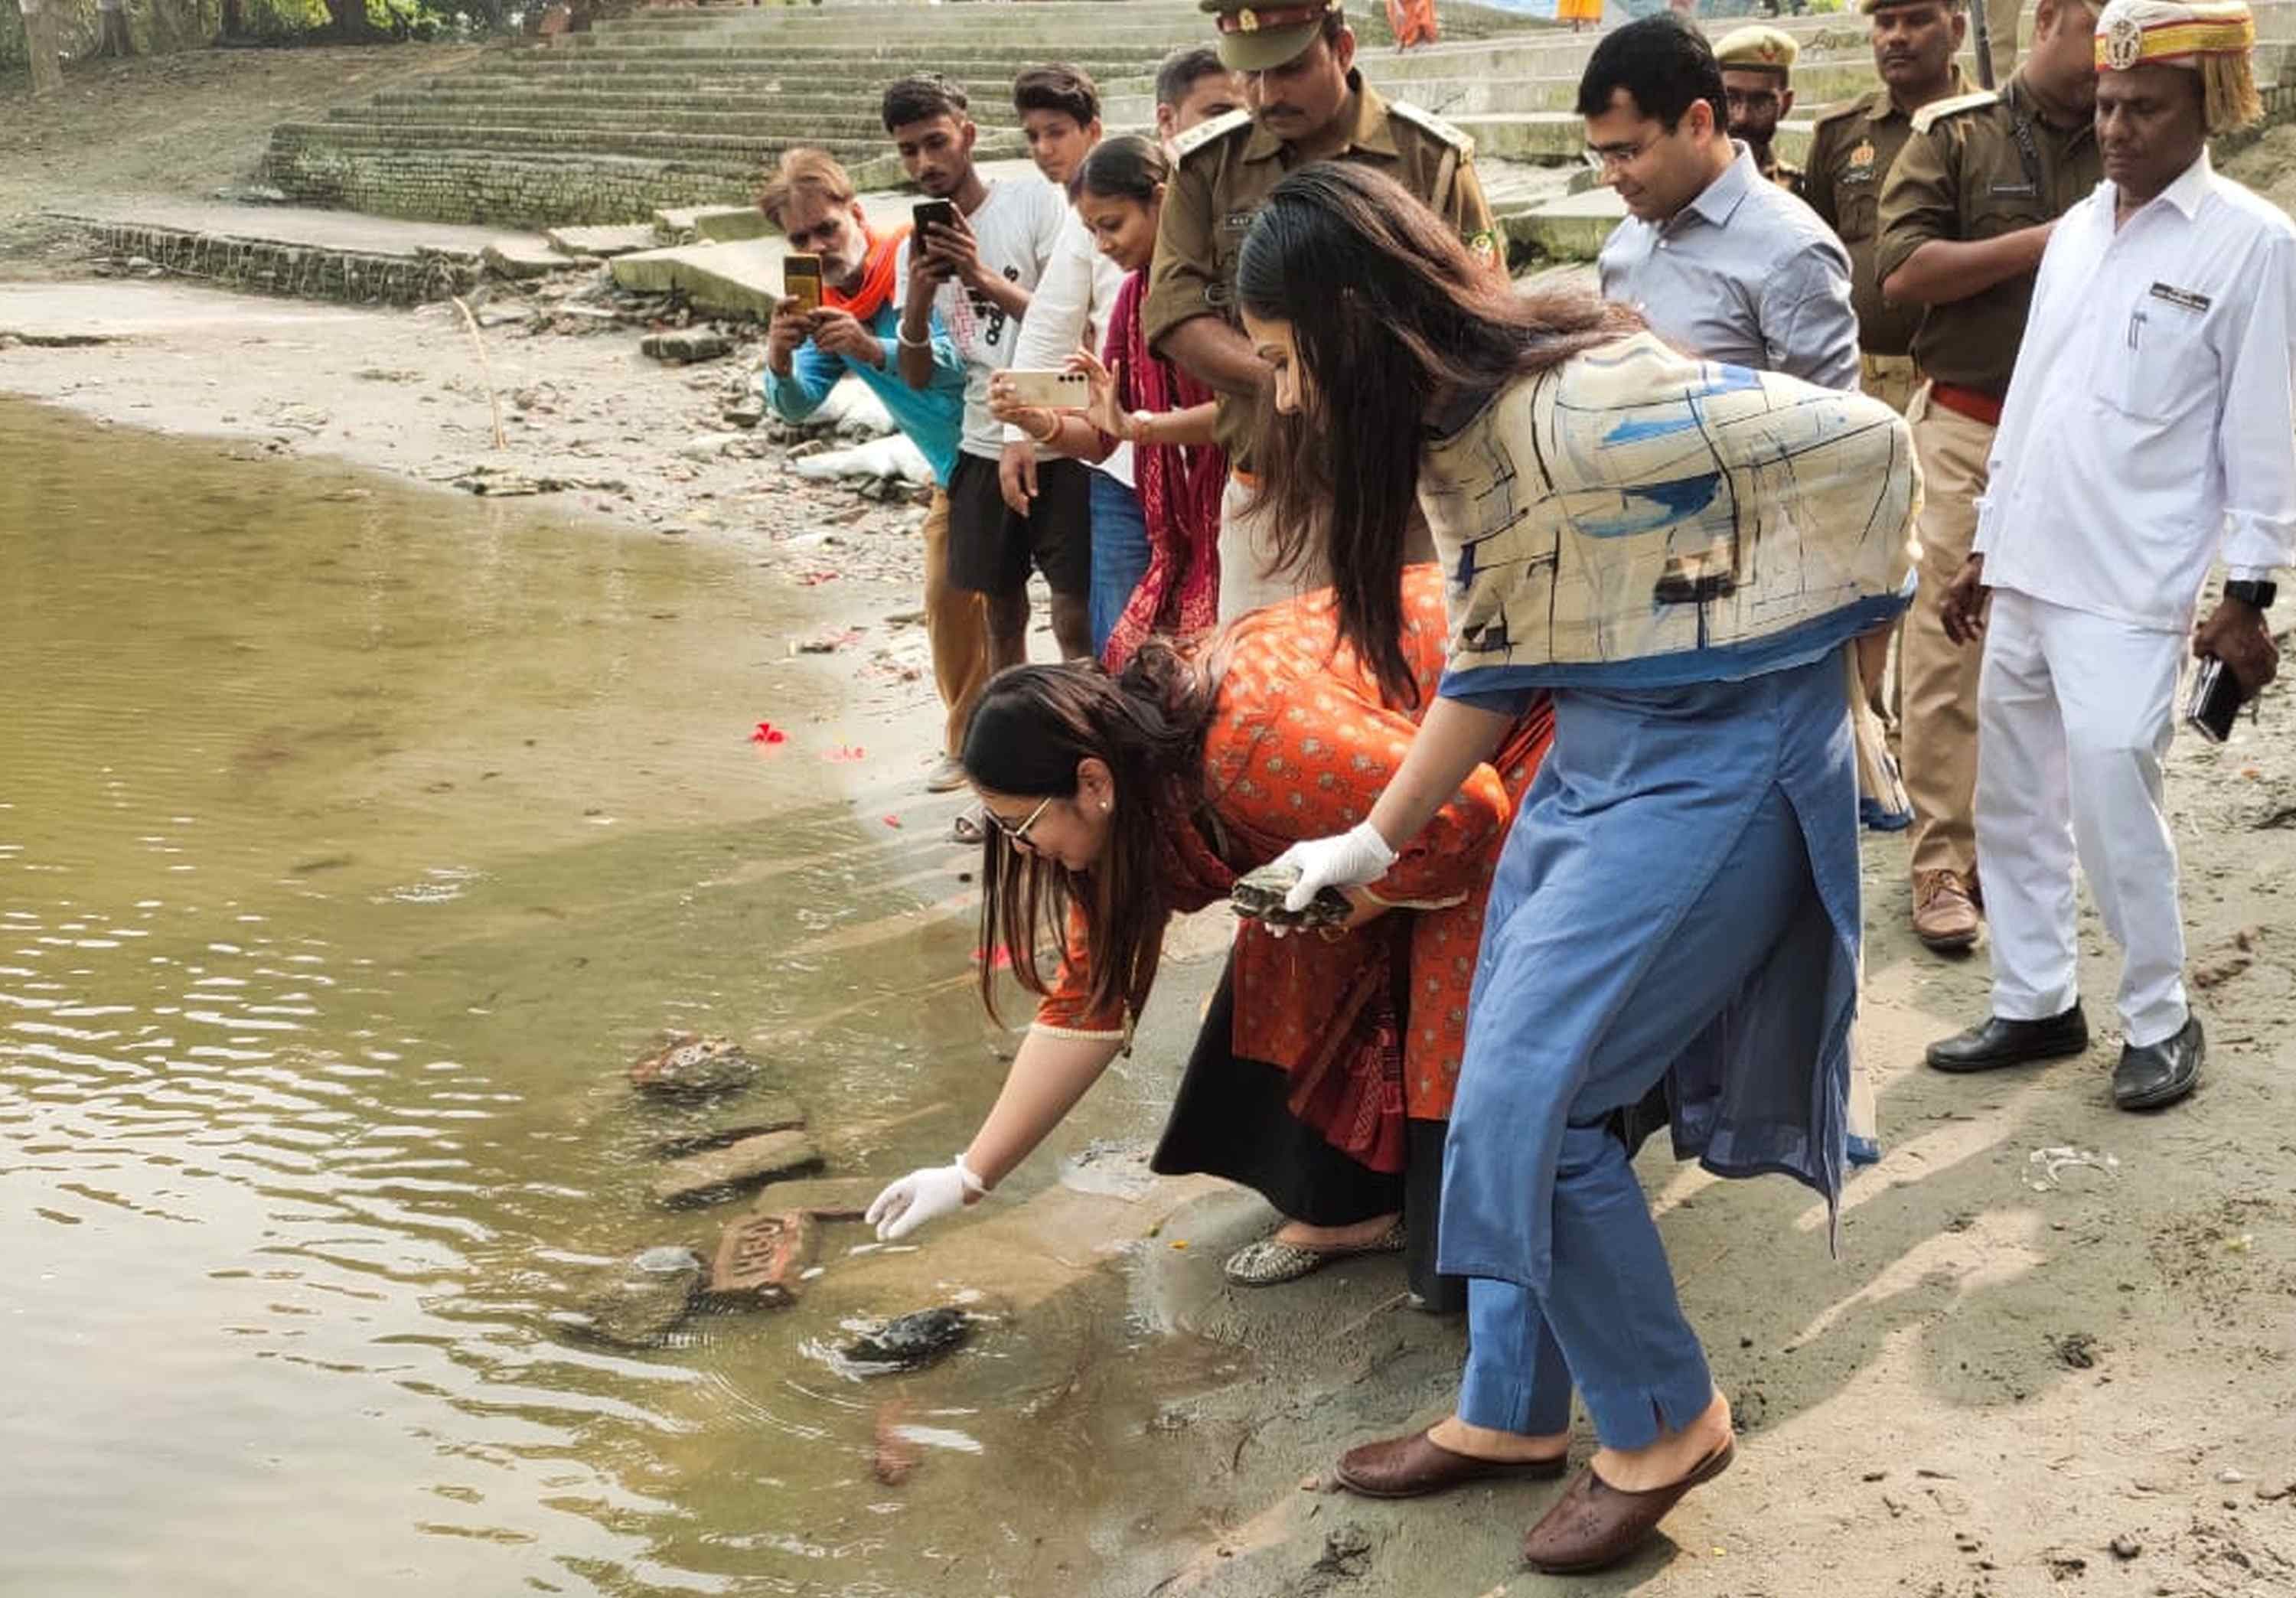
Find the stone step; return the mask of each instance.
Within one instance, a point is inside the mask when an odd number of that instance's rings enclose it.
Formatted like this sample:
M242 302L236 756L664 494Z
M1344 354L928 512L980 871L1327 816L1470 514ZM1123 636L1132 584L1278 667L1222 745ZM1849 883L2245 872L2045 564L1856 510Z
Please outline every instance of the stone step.
M1627 211L1614 189L1601 188L1554 200L1539 206L1502 217L1499 221L1512 243L1533 248L1550 260L1592 260Z
M514 96L551 96L565 103L586 103L607 98L634 97L671 109L696 96L739 96L755 102L771 96L809 107L838 110L874 103L873 95L818 87L824 76L809 71L758 74L746 71L722 73L670 70L529 76L486 73L432 79L379 93L373 102L391 104ZM976 109L1006 104L1012 85L1009 77L963 81ZM1104 101L1119 98L1146 100L1152 96L1152 78L1127 78L1102 85Z
M781 151L800 143L816 143L846 162L895 161L880 128L867 140L817 137L810 135L779 137L745 134L672 133L626 128L594 129L550 119L541 126L492 126L467 123L419 124L347 120L314 124L283 124L274 130L275 142L282 137L348 149L512 151L528 153L562 151L675 160L755 177L758 164L778 157ZM1018 134L985 133L977 151L981 157L1017 155L1021 148Z
M631 90L603 88L573 91L511 81L434 90L391 90L379 94L359 109L372 112L396 114L438 109L520 106L556 111L570 116L601 113L753 112L768 111L792 116L876 114L874 102L858 101L852 94L828 90L760 94L749 87L721 86ZM1103 97L1103 120L1130 123L1152 119L1152 94L1143 94ZM976 119L988 118L999 102L977 102ZM1009 111L996 119L1011 120Z
M1504 159L1547 164L1578 163L1584 160L1586 122L1575 113L1553 111L1453 117L1448 119L1476 141L1477 152ZM1789 162L1799 162L1808 146L1813 123L1798 119L1780 124L1775 148Z
M340 107L329 112L328 126L422 129L441 127L498 129L528 128L618 135L718 135L763 142L779 146L809 143L841 148L869 146L873 152L892 153L882 123L873 115L825 116L819 113L792 113L773 109L697 109L675 111L595 110L570 112L562 108L511 103L459 103L446 106ZM1018 130L1006 119L980 118L983 135L1018 139Z
M844 63L891 61L919 69L960 74L968 64L1012 63L1015 70L1045 62L1048 53L1042 41L1019 40L1006 46L928 37L924 37L718 45L687 42L582 45L516 59L531 67L558 61L588 63L603 61L670 62L686 61L717 65L738 61L767 65L796 62ZM1152 71L1172 47L1168 44L1141 42L1136 45L1097 40L1062 53L1059 58L1095 76L1116 70Z

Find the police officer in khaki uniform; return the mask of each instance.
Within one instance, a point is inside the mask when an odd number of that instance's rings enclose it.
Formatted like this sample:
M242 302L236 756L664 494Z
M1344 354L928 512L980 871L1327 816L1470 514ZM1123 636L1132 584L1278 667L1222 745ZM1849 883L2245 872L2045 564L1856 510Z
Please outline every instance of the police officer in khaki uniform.
M1795 103L1790 78L1800 50L1792 37L1775 28L1757 24L1734 29L1715 42L1713 48L1725 88L1729 135L1747 145L1762 176L1799 195L1803 194L1804 171L1779 159L1774 149L1776 129Z
M1142 321L1150 345L1218 391L1221 439L1240 473L1249 471L1249 433L1267 371L1240 329L1232 304L1234 273L1243 238L1262 200L1290 170L1314 160L1360 161L1391 176L1454 224L1464 241L1503 271L1504 245L1472 165L1472 141L1427 111L1377 94L1353 68L1357 43L1338 0L1254 7L1240 0L1201 0L1202 9L1216 17L1222 62L1244 76L1248 109L1202 124L1177 141L1177 166L1167 189ZM1220 616L1223 619L1292 594L1319 579L1311 573L1268 575L1267 531L1242 512L1249 489L1232 480L1222 509Z
M1885 178L1912 131L1913 114L1934 102L1969 92L1956 58L1968 29L1962 0L1863 0L1862 12L1873 20L1872 46L1881 85L1819 117L1814 131L1801 194L1841 240L1851 258L1853 300L1859 323L1862 389L1904 414L1918 378L1910 352L1923 308L1885 299L1875 268L1880 197Z
M1932 949L1967 950L1980 932L1972 805L1977 754L1976 700L1980 651L1957 650L1944 632L1938 602L1969 555L1993 437L2022 334L2036 269L2055 219L2102 180L2102 163L2093 132L2095 0L2041 0L2028 59L2003 88L1932 102L1913 116L1908 138L1882 186L1874 263L1885 299L1924 307L1912 348L1923 379L1906 411L1925 483L1919 528L1921 595L1906 619L1902 653L1904 779L1915 812L1912 835L1913 928Z

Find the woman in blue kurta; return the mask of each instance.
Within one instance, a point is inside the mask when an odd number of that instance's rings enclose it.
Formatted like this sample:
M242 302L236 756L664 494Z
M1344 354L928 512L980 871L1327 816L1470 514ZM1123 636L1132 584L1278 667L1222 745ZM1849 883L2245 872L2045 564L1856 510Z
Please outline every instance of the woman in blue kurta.
M1877 401L1683 356L1640 329L1632 313L1578 295L1516 296L1487 282L1439 221L1376 173L1334 165L1303 168L1275 190L1245 242L1237 287L1247 331L1274 371L1275 408L1255 452L1267 505L1295 553L1313 544L1334 577L1345 632L1370 660L1392 630L1403 530L1415 494L1448 577L1449 664L1409 754L1364 824L1289 851L1303 874L1293 898L1378 874L1531 696L1552 695L1556 737L1496 866L1446 1156L1439 1266L1470 1279L1470 1352L1457 1413L1424 1432L1352 1449L1338 1473L1357 1492L1406 1497L1485 1475L1561 1475L1575 1387L1602 1447L1525 1541L1525 1558L1548 1571L1598 1569L1629 1552L1686 1490L1720 1472L1733 1454L1731 1419L1685 1316L1620 1128L1661 1101L1678 1151L1726 1176L1784 1172L1837 1201L1845 1162L1860 924L1849 642L1903 608L1890 579L1919 494L1904 424Z

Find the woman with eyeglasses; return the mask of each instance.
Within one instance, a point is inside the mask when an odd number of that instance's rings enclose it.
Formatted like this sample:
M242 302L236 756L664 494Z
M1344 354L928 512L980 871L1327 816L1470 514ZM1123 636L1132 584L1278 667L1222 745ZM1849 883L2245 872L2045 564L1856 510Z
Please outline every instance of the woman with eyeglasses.
M1398 766L1442 668L1444 619L1439 573L1424 566L1402 572L1388 655L1404 668L1388 685L1340 638L1332 594L1321 591L1246 616L1191 658L1160 639L1144 643L1119 678L1078 666L1013 668L992 680L970 721L961 758L994 828L983 856L982 941L1041 1002L996 1105L962 1156L891 1184L868 1210L882 1238L897 1238L985 1194L1023 1160L1123 1050L1154 982L1168 917L1226 900L1238 878L1298 841L1360 820ZM1548 737L1543 702L1518 713L1390 869L1347 889L1352 913L1344 929L1279 935L1257 921L1240 921L1228 969L1207 1015L1153 1165L1162 1173L1210 1172L1256 1188L1288 1218L1283 1227L1228 1259L1229 1278L1253 1286L1293 1279L1347 1254L1409 1249L1413 1292L1440 1306L1432 1267L1433 1204L1490 864ZM1066 951L1049 974L1036 953L1047 938ZM983 962L982 993L993 1006L993 958Z
M1278 537L1325 555L1334 574L1339 631L1385 678L1402 533L1414 497L1431 526L1447 584L1447 661L1409 750L1362 823L1286 851L1302 874L1290 902L1384 873L1535 696L1553 705L1554 743L1520 811L1493 879L1445 1164L1439 1262L1468 1280L1468 1360L1456 1410L1429 1429L1350 1449L1337 1477L1365 1496L1411 1497L1491 1475L1561 1476L1575 1389L1601 1446L1524 1541L1525 1561L1543 1571L1593 1570L1626 1556L1685 1493L1727 1467L1734 1434L1619 1131L1654 1094L1677 1148L1723 1176L1792 1174L1836 1205L1844 1171L1860 933L1849 641L1903 609L1894 584L1919 493L1905 424L1882 403L1781 375L1690 358L1642 330L1634 313L1579 293L1520 296L1490 281L1434 216L1377 172L1336 163L1302 167L1271 191L1242 247L1236 287L1246 332L1274 372L1275 415L1254 450Z

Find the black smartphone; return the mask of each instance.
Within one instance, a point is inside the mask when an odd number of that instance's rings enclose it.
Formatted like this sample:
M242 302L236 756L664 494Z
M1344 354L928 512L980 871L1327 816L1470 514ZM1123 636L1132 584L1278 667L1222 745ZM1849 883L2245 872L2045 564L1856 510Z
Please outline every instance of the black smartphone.
M921 244L923 241L924 229L930 225L955 228L957 222L957 213L954 202L945 200L919 201L913 207L913 221Z
M2221 743L2227 740L2238 711L2246 697L2235 675L2219 659L2205 658L2195 674L2186 700L2185 718L2194 729L2211 742Z

